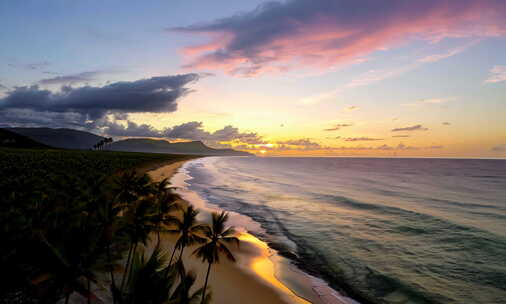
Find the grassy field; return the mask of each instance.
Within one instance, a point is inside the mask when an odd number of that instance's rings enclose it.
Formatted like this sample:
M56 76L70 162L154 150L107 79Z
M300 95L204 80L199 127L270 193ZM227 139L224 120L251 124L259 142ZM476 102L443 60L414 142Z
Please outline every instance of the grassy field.
M118 189L113 181L120 173L136 168L146 168L157 164L188 159L193 157L181 155L99 151L40 150L0 148L0 243L0 268L3 273L0 284L0 303L21 303L34 296L42 303L50 303L70 291L79 291L80 285L73 278L85 277L98 269L107 269L106 254L118 257L125 248L122 239L126 239L128 235L127 226L114 218L114 222L107 219L121 203L117 203L117 194L125 195L125 189ZM115 233L109 232L113 222ZM130 180L136 182L149 183L143 180Z

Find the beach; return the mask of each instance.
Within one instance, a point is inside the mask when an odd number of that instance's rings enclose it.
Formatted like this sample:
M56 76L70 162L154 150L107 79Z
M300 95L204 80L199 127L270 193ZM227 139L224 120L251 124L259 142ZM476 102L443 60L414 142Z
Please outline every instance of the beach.
M316 294L308 301L298 296L275 277L275 266L269 258L272 254L271 248L250 234L242 232L238 235L241 241L239 248L231 248L237 261L233 263L224 258L220 259L220 263L213 265L209 280L209 284L212 294L212 303L264 303L268 304L299 303L327 303L319 300ZM193 271L198 275L196 286L203 286L207 265L191 255L194 247L185 251L184 258L186 268ZM159 181L165 178L171 178L186 161L178 161L147 172L154 181ZM176 238L166 234L161 237L163 249L171 252ZM182 205L188 204L188 202L181 200Z

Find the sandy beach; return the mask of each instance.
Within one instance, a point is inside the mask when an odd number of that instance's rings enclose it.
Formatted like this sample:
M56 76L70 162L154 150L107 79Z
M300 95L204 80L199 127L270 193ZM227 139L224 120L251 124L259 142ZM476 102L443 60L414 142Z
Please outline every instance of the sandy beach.
M297 296L274 277L274 265L268 258L270 254L268 247L250 234L243 233L239 235L241 242L240 248L231 248L237 260L236 264L223 258L219 264L213 265L209 280L209 285L212 291L213 303L264 303L268 304L297 303L311 303ZM192 270L198 275L196 286L203 286L207 265L191 255L194 248L190 248L184 252L184 259L187 269ZM152 179L156 181L172 177L187 160L166 165L148 172ZM165 234L162 238L162 246L167 252L171 252L176 238ZM181 200L182 205L188 204L188 202Z
M333 303L342 304L353 303L346 298L341 298L326 286L316 286L308 277L296 273L292 270L279 266L283 263L276 263L272 261L284 259L271 250L268 245L249 233L243 232L238 235L241 243L239 248L231 248L237 261L234 263L222 258L219 264L213 265L209 281L213 296L213 303L252 303L280 304L285 303ZM203 285L207 264L203 263L192 255L194 248L190 248L184 252L184 260L187 268L197 273L197 286ZM187 160L183 160L157 168L147 172L154 181L159 181L165 178L170 178L176 174L178 170ZM275 277L281 270L284 277L291 276L292 281L298 281L300 294L297 294ZM175 237L168 235L162 235L163 248L169 252L173 249ZM209 215L207 210L201 210L204 218ZM187 205L187 201L181 200L181 205Z
M237 303L246 304L255 304L259 303L268 304L312 303L317 304L359 304L348 298L342 297L325 284L317 285L308 277L295 271L288 266L287 260L280 256L264 242L246 232L239 232L238 236L241 242L239 247L229 246L236 259L235 263L230 261L223 257L218 264L213 264L209 279L209 286L212 293L212 303L227 304ZM171 179L185 163L196 157L191 157L176 161L154 164L138 169L139 173L147 173L153 181L160 181L166 178ZM196 247L189 247L184 252L184 260L186 269L197 273L197 280L195 286L203 287L207 265L191 254ZM112 299L108 289L110 282L108 273L100 273L97 285L92 286L94 297L91 303L112 303ZM161 243L164 251L171 254L177 236L161 233ZM74 292L70 299L70 303L76 304L87 303L87 299ZM292 282L298 287L296 293L277 278L281 276ZM155 245L157 238L154 234L145 251L150 254ZM206 218L210 216L209 210L197 206L201 212L198 218ZM116 272L116 280L121 280L123 268L119 267ZM183 207L190 203L181 198L179 202Z

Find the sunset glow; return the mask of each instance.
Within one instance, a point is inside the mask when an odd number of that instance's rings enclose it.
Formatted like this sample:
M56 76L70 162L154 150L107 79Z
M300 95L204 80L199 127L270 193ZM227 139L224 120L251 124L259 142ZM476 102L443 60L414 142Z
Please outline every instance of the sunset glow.
M0 23L4 29L0 56L0 124L6 126L44 126L77 128L117 138L147 137L171 140L199 140L215 148L232 148L261 155L310 156L349 156L506 157L506 63L503 51L506 47L506 3L500 0L426 1L361 1L346 6L343 1L316 1L296 0L268 3L256 0L209 3L189 1L172 6L161 1L154 5L135 5L124 7L121 14L111 19L121 2L108 1L97 16L87 3L50 1L51 6L32 1L29 5L12 2L1 4ZM67 26L46 24L47 18L60 18ZM148 90L135 97L129 93L141 90ZM37 96L38 103L27 100L28 96ZM99 99L115 95L118 101ZM43 30L46 35L25 35ZM122 86L123 97L114 91ZM152 79L148 88L141 81ZM179 79L169 77L179 74Z

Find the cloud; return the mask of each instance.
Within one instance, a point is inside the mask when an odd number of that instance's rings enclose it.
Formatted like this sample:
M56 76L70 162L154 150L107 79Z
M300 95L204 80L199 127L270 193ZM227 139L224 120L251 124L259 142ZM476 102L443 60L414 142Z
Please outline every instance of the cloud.
M409 135L394 135L391 137L398 138L406 138L411 136Z
M0 90L8 90L8 87L5 86L0 83Z
M375 51L392 48L408 40L417 39L433 43L448 37L481 37L502 36L506 34L506 3L502 0L462 0L458 1L444 0L407 1L401 0L380 1L374 0L349 1L343 0L291 0L283 2L269 2L259 5L255 10L216 20L212 22L169 29L173 31L206 35L212 39L203 44L186 47L183 51L190 62L185 66L191 68L221 70L231 75L246 76L253 76L269 72L282 72L301 67L324 69L341 64L350 63ZM425 61L436 60L449 55L441 54L425 58Z
M349 127L353 125L354 124L348 124L344 123L346 124L337 124L330 128L324 129L324 131L336 131L342 129L340 128Z
M335 152L369 151L407 151L424 150L443 149L444 147L440 145L426 146L411 146L400 143L395 146L386 145L386 144L378 146L351 146L329 147L322 146L307 139L307 144L304 139L301 140L296 140L283 142L279 142L274 146L250 146L246 145L236 146L234 147L252 151L259 150L266 150L274 152L279 151L295 151L308 150L313 151L320 150L324 150L330 153ZM289 143L297 143L297 145L293 145Z
M354 88L358 87L367 86L383 80L399 76L418 67L420 65L415 63L416 64L408 64L403 66L392 68L377 70L371 70L360 75L353 79L344 86L347 88Z
M92 81L96 79L96 77L103 73L102 71L87 71L82 73L66 75L43 79L38 82L39 84L46 85L50 85L59 84L57 85L66 84L83 83Z
M349 106L344 109L347 111L354 111L360 109L358 106Z
M212 146L219 147L223 147L224 142L231 142L252 145L257 145L266 143L260 135L254 132L242 132L237 128L229 125L213 132L206 131L202 122L193 121L166 128L162 130L158 130L151 126L146 124L138 124L128 120L123 123L115 121L104 121L100 127L102 132L110 136L135 137L155 137L171 139L198 140L202 141ZM123 120L129 118L123 116Z
M81 128L91 128L91 125L87 120L85 116L78 113L74 113L68 112L64 113L46 112L38 112L27 109L8 109L6 110L0 110L0 127L63 127L80 129Z
M495 146L491 148L491 151L496 152L506 152L506 144L501 144L496 146Z
M297 149L310 150L317 150L323 148L320 144L313 141L309 138L304 138L300 139L295 139L283 141L278 141L277 144L281 146L277 148L279 151L280 147L285 150L289 150L290 148L285 146L294 146L296 150Z
M163 136L169 138L175 138L199 140L216 143L233 141L251 144L264 144L265 142L261 136L254 132L240 132L238 128L229 125L213 132L204 131L202 122L193 121L169 128L163 131Z
M398 128L395 128L391 130L392 132L407 131L427 131L428 129L429 128L425 128L421 125L414 125L414 126Z
M418 60L419 62L430 63L436 62L456 55L461 53L471 46L477 43L479 41L475 40L477 41L472 41L472 42L449 50L446 52L438 54L434 54L421 58Z
M102 133L106 134L109 136L132 137L161 137L161 132L153 127L149 125L145 124L138 124L134 122L130 121L126 121L126 126L115 122L107 121L99 126L101 129Z
M0 99L0 112L16 112L12 110L22 110L38 112L44 115L48 113L73 113L82 116L82 120L89 120L94 121L102 118L110 113L171 112L177 110L177 101L190 92L186 85L199 79L199 74L184 74L180 75L155 77L128 82L117 82L101 87L86 86L75 88L68 86L63 86L59 92L42 89L38 85L31 86L17 87L7 92L5 97Z
M442 125L447 125L447 126L452 124L449 122L443 122Z
M11 63L7 65L11 67L14 68L19 68L29 70L38 70L49 67L50 65L50 63L46 61L42 61L44 62L39 62L23 64L19 64Z
M350 138L346 138L343 140L349 142L366 141L375 141L384 140L380 138L358 137L351 137Z
M494 66L490 71L489 79L488 77L485 81L487 83L496 83L506 81L506 66L505 66L497 65L499 66Z
M422 99L412 103L408 103L400 104L403 106L416 107L424 105L430 105L439 104L443 104L448 102L453 101L457 98L454 97L449 97L445 98L436 98Z
M326 100L334 98L343 90L339 88L312 95L307 97L304 97L300 99L300 103L306 105L310 105L318 103L323 101Z

